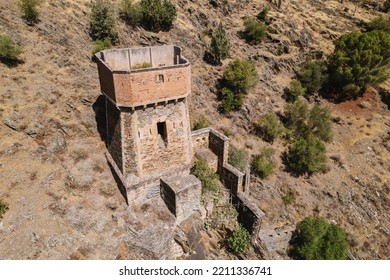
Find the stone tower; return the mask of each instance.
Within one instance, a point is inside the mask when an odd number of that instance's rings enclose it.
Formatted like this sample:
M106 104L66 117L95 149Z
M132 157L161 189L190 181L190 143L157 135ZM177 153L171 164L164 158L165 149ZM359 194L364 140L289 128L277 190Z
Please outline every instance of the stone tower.
M160 180L179 176L192 177L185 180L178 180L184 184L183 189L188 189L188 184L197 186L198 180L192 176L188 176L193 156L187 99L191 91L191 69L189 61L181 55L181 48L174 46L151 47L107 50L100 52L96 55L101 89L102 94L106 97L106 145L109 152L108 159L125 186L130 200L142 202L146 198L162 193L161 186L167 186ZM180 192L181 188L176 181L175 192Z

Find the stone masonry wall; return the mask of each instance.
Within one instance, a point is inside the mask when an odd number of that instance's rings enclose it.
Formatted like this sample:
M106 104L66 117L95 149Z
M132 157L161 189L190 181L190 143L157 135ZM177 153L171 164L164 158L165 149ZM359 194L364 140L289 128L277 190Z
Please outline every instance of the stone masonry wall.
M106 142L107 148L112 157L119 169L123 172L123 165L122 148L121 117L120 112L113 103L106 99L106 107L107 129L107 137Z
M124 114L124 148L127 152L125 154L125 173L131 173L139 177L150 176L154 174L167 172L190 164L192 160L192 149L190 135L190 128L188 118L188 111L186 101L185 100L175 103L174 102L159 106L136 110L131 113ZM157 123L165 123L166 129L166 142L158 132L158 128Z

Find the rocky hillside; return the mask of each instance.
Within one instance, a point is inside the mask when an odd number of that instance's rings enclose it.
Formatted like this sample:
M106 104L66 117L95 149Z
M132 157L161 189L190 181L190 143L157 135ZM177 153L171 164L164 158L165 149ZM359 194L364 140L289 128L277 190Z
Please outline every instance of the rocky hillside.
M15 1L0 0L0 34L7 33L23 48L22 62L13 68L0 63L0 199L9 204L9 209L0 222L0 259L87 259L149 258L148 253L131 244L127 225L134 217L134 212L126 205L104 156L105 146L98 132L96 119L99 114L99 89L96 65L90 60L93 43L88 34L90 7L90 0L43 1L40 8L39 22L31 27L25 23ZM193 66L192 92L190 107L193 121L203 114L211 121L213 127L228 134L236 146L245 148L254 156L266 144L254 132L254 125L260 116L270 111L282 112L285 105L283 90L289 83L302 62L311 57L322 57L332 52L334 39L349 31L357 29L361 20L367 21L380 14L369 5L357 7L351 2L308 0L301 1L285 0L279 10L271 1L251 0L229 0L226 8L218 1L175 0L178 10L178 18L169 32L152 33L137 27L129 27L117 17L118 47L170 44L180 45ZM334 221L347 230L350 247L350 257L361 259L389 259L390 219L390 189L389 185L390 156L390 115L375 89L370 89L359 100L335 104L321 99L322 104L332 109L334 141L326 146L329 158L327 173L306 177L292 177L284 168L279 156L286 150L284 141L276 141L273 145L277 152L278 165L276 173L265 181L252 176L251 194L266 215L262 223L263 232L279 232L286 228L294 228L296 223L306 216L317 215ZM254 59L261 83L247 96L242 111L223 115L218 112L217 86L223 67L236 57ZM243 26L243 16L256 16L267 3L271 5L269 16L270 26L275 30L261 45L249 46L240 36ZM213 66L204 62L203 57L210 40L208 35L221 20L232 43L231 57L223 61L223 66ZM287 240L275 240L269 234L262 240L264 244L279 243L267 252L269 258L286 258ZM286 207L282 199L290 189L296 193L296 200ZM117 14L119 1L110 1ZM390 90L390 82L382 86ZM225 252L221 252L220 258L226 258ZM280 53L281 47L289 51Z

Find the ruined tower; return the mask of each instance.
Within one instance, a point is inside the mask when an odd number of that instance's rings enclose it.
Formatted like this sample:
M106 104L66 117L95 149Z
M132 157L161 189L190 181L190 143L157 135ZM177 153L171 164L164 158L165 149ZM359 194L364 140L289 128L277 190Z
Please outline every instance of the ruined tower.
M106 50L96 54L101 90L106 99L106 145L109 152L108 159L125 187L130 201L140 202L156 195L165 193L165 201L169 196L172 201L167 203L178 204L179 193L184 190L190 193L195 190L194 194L199 201L200 195L200 182L189 173L192 163L193 156L187 99L191 91L191 67L189 61L182 56L180 47L171 46L165 46ZM175 181L171 190L166 191L169 187L168 181ZM196 208L198 204L189 207ZM187 186L193 186L190 190Z

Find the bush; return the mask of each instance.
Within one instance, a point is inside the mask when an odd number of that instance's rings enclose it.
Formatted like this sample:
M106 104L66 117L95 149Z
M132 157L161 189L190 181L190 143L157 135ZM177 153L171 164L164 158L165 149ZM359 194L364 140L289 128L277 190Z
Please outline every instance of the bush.
M240 254L246 252L249 248L251 244L251 237L249 233L245 228L240 225L236 227L232 234L228 239L228 244L230 249L236 254Z
M256 86L258 82L258 78L257 74L256 69L253 63L247 60L235 59L234 61L230 62L224 70L223 78L223 82L224 86L236 93L247 93L248 91Z
M9 209L8 204L4 202L0 199L0 219L2 219L5 212Z
M323 106L321 106L317 104L315 104L311 110L309 114L308 121L308 128L310 131L312 133L318 138L325 142L331 142L333 138L332 130L332 126L331 113L329 109Z
M381 30L386 32L390 32L390 18L387 18L387 19L382 16L379 16L367 24L367 29L368 31Z
M14 64L18 62L18 57L21 53L21 48L14 43L12 39L9 35L0 35L0 60L5 63L8 64Z
M276 165L273 158L274 152L275 152L273 148L269 147L264 147L259 155L255 157L252 164L254 172L258 175L263 179L264 179L271 175Z
M247 151L244 149L240 149L232 145L229 146L228 163L230 164L238 169L242 172L245 172L246 168L248 164L249 155Z
M208 192L209 193L218 194L220 189L219 179L218 175L213 172L209 167L207 161L203 158L199 158L190 172L194 175L201 181L202 185L202 192L203 194Z
M322 61L309 61L304 64L301 68L298 75L300 81L305 89L307 94L312 94L318 92L327 81L328 79L328 72L327 74L328 69L326 64Z
M296 192L293 190L291 189L290 188L282 199L285 205L289 205L295 202L296 198Z
M361 95L367 87L380 83L390 77L390 33L380 30L375 30L363 34L356 32L352 32L346 35L341 36L335 43L335 49L333 53L329 58L329 65L330 83L339 93L335 95L339 100L354 99Z
M267 4L263 9L257 16L258 19L262 21L266 21L268 12L270 11L270 8Z
M213 57L215 63L220 64L221 60L227 58L229 54L230 50L230 43L228 37L222 24L221 22L213 32L211 36L210 52Z
M90 35L93 40L99 40L104 41L107 37L112 43L116 39L117 35L114 30L115 22L112 10L110 8L110 4L102 0L94 0L92 3L91 13L90 20L90 27L89 31Z
M140 5L132 0L123 0L121 1L120 10L120 14L122 18L132 25L137 25L141 23L142 17L142 13Z
M265 141L272 143L276 139L280 137L284 132L284 127L280 122L278 118L274 112L270 112L263 116L259 119L258 124L259 130L263 137Z
M223 112L229 112L235 110L239 110L243 104L244 96L249 90L256 86L258 78L255 66L250 62L246 60L235 59L234 61L230 62L228 66L224 70L223 80L222 82L224 87L222 88L221 95L222 102L221 106Z
M304 89L300 81L296 80L292 80L289 87L287 101L296 101L300 96L304 95L305 91L305 87Z
M303 138L298 138L292 145L289 149L288 154L288 165L291 170L298 175L301 175L306 173L310 175L314 173L326 171L326 161L327 161L325 145L312 134L310 133Z
M347 259L348 249L348 244L345 230L335 224L329 223L320 218L311 217L307 217L298 223L296 232L291 242L293 246L290 254L294 259L313 260L343 260Z
M265 38L267 34L267 27L262 23L258 22L252 18L246 17L244 20L244 28L245 26L244 34L247 41L251 44L258 44L265 39Z
M204 115L200 115L198 119L193 126L193 130L196 130L208 127L210 126L210 122Z
M23 14L24 19L28 22L26 23L32 24L36 22L38 18L39 13L38 12L38 6L40 2L40 0L20 0L19 3L19 7L21 11Z
M176 6L172 2L168 0L141 0L140 5L141 10L142 14L142 25L147 29L155 32L163 30L165 31L169 30L172 26L173 22L176 18L177 14Z
M286 111L285 115L286 119L286 126L290 129L294 131L296 135L300 136L304 135L307 131L307 122L309 115L310 111L307 102L302 99L298 100L292 104L288 104L285 111Z
M109 38L105 38L104 40L99 40L95 41L95 43L92 52L92 60L94 60L94 55L99 52L103 50L108 49L112 47L112 44Z

